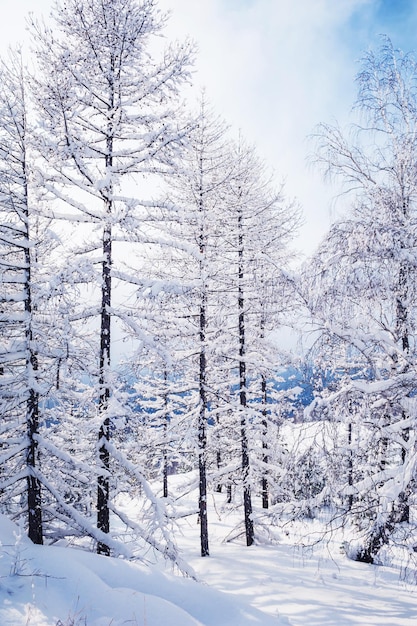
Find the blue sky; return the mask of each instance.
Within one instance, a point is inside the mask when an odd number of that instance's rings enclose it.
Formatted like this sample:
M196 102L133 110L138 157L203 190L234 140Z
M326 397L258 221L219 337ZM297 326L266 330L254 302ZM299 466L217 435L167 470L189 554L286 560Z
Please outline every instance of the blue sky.
M364 50L379 46L379 34L389 34L395 46L407 51L417 48L417 0L198 0L159 0L160 8L173 11L167 31L168 38L183 39L187 34L195 39L200 47L195 79L196 86L205 86L209 97L216 108L236 130L240 129L249 141L256 144L259 152L274 169L278 180L285 179L287 195L298 197L303 205L306 222L297 243L304 253L311 253L341 207L334 208L331 200L338 190L324 185L319 173L307 165L306 157L311 147L306 139L317 123L337 120L342 124L347 124L355 96L354 78L359 68L358 61ZM25 36L23 17L28 10L48 13L52 0L13 0L0 0L0 47Z

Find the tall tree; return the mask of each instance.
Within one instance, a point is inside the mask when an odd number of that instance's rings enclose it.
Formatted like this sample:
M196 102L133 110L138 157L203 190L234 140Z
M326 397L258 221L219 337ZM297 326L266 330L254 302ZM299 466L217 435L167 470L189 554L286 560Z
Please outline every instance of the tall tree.
M37 239L35 229L33 181L33 157L26 91L27 87L21 54L11 52L7 63L3 62L1 68L0 114L1 151L0 172L0 203L1 215L0 238L0 266L2 289L1 299L2 305L1 319L3 344L1 352L1 362L2 368L1 385L2 414L19 423L19 413L25 405L26 423L26 438L20 439L20 445L24 452L26 464L28 535L37 544L43 543L41 484L38 473L38 441L40 412L39 357L38 329L35 320L35 312L37 297L35 293L36 249ZM13 458L16 453L10 445L11 435L5 442L3 462ZM12 477L8 477L8 482L13 482ZM18 471L15 478L20 478Z
M0 267L2 288L2 376L0 400L8 434L4 441L3 476L7 484L4 489L9 508L14 500L10 493L24 476L27 482L26 493L29 537L36 543L43 543L46 527L49 529L50 512L46 526L43 511L50 498L41 453L44 440L40 432L45 421L47 401L59 383L54 373L65 360L66 353L63 327L65 323L64 285L60 284L59 237L52 231L50 219L44 217L36 165L39 155L36 149L33 108L28 74L20 51L13 51L1 65L0 126L2 149L0 157L1 259ZM26 433L24 438L18 436L25 413ZM25 457L26 471L19 467L22 452ZM20 516L20 511L14 511L13 515Z
M190 45L172 47L163 54L162 61L153 61L149 51L151 42L162 30L165 20L158 11L154 0L91 0L81 3L75 0L55 4L53 15L54 30L35 25L34 29L37 45L39 88L39 105L44 121L44 154L48 164L47 186L56 205L55 216L63 205L65 219L83 223L84 232L96 233L84 247L84 254L99 253L92 261L102 267L95 277L100 291L100 303L94 311L90 308L86 315L98 314L100 322L97 380L98 390L98 407L101 420L98 437L101 472L98 479L97 506L97 528L106 536L110 529L110 400L112 393L111 355L114 279L115 241L138 239L141 221L147 214L144 204L130 196L128 185L122 182L138 175L169 169L183 133L176 123L179 118L175 110L180 85L187 79L191 52ZM109 554L111 550L104 539L97 546L98 553Z
M221 261L217 244L217 222L221 221L222 198L226 190L226 182L233 167L230 159L225 124L214 115L203 93L195 126L188 136L187 148L169 184L168 194L170 211L166 215L165 219L171 239L176 250L174 265L182 293L177 311L182 320L182 329L178 331L184 341L182 350L177 350L174 358L181 359L181 351L188 351L186 374L187 381L194 390L191 395L190 416L196 423L199 494L199 512L201 556L209 556L209 541L207 507L208 487L208 425L210 401L209 376L213 368L212 355L216 332L214 314L216 303L214 294L217 268ZM173 267L172 263L169 269L172 275Z
M235 408L239 417L241 454L241 472L246 542L249 547L254 541L254 530L252 504L254 449L253 429L260 424L262 445L261 462L265 470L267 463L267 407L266 362L271 356L271 343L268 350L267 332L280 322L280 316L288 307L285 269L291 257L288 244L295 233L299 220L299 210L296 204L287 202L281 190L276 191L272 185L265 168L253 149L239 141L232 150L234 170L229 182L225 202L225 217L222 229L224 251L223 270L221 279L228 301L225 305L229 321L224 344L229 353L224 353L237 373L236 389L237 401ZM250 381L260 376L262 383L256 394L256 403L251 402ZM262 477L263 505L267 496L266 477Z
M386 38L378 53L369 52L365 57L358 77L359 91L357 107L363 116L354 141L346 138L338 127L322 125L319 130L319 159L330 174L340 176L353 198L353 207L348 218L333 227L313 261L310 274L315 293L310 290L310 304L316 318L332 341L349 348L351 362L345 370L351 382L345 387L346 402L362 397L362 415L370 408L372 417L368 425L380 462L367 467L368 477L352 486L352 475L349 471L346 493L352 496L349 509L356 517L364 535L363 546L357 553L357 559L372 562L399 522L405 519L408 499L414 488L414 452L409 429L413 421L408 411L409 397L414 388L415 356L414 342L415 324L415 264L413 259L416 242L416 181L415 177L417 124L416 62L413 57L395 50Z

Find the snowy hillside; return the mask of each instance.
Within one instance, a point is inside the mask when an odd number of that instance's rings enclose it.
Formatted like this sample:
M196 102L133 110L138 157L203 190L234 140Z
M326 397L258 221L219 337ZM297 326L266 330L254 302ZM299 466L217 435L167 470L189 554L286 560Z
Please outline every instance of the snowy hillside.
M133 625L160 626L273 626L289 624L285 619L277 621L267 616L240 599L232 597L190 580L173 576L144 565L100 556L74 549L32 545L27 538L21 536L17 527L2 516L0 520L0 533L2 548L2 557L0 561L0 625L5 626L111 626Z
M307 522L292 528L292 534L283 532L277 545L258 545L247 548L239 539L227 542L239 521L240 512L226 509L222 494L216 494L216 501L210 496L209 504L211 543L211 556L202 560L197 551L199 527L195 515L187 516L181 523L181 535L178 539L185 557L195 570L201 582L196 582L163 570L162 564L149 565L101 556L75 549L50 546L35 546L5 517L0 517L0 534L2 549L0 564L0 626L306 626L414 626L417 618L417 588L401 581L401 573L398 569L360 564L349 560L339 551L337 541L327 542L315 548L302 548L294 542L296 527L299 532L320 530L318 522ZM147 554L145 560L151 560L153 555Z

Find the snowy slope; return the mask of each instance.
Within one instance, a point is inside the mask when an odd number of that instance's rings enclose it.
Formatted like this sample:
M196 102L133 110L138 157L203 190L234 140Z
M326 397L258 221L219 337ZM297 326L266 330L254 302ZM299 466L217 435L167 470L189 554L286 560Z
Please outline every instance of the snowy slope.
M238 541L229 542L230 530L240 522L242 511L228 511L216 493L216 507L211 499L209 510L210 558L200 559L195 549L198 538L198 526L190 520L184 525L181 543L186 558L201 579L217 589L232 594L278 619L287 618L292 626L417 626L417 578L414 572L398 568L364 564L348 559L341 549L340 534L336 532L315 545L315 541L323 534L323 526L318 521L308 520L284 527L283 531L275 530L280 539L277 545L256 545L248 548ZM410 583L403 582L407 573Z
M413 570L368 565L351 561L340 550L340 536L335 534L313 547L301 547L300 542L315 540L324 530L318 520L304 520L276 531L277 545L258 544L247 548L240 537L228 541L241 521L242 510L225 504L224 494L209 494L209 515L210 557L202 559L199 555L199 530L196 513L182 519L178 540L183 556L207 585L165 572L161 563L154 566L101 556L70 548L35 546L8 520L0 515L0 626L299 626L416 626L417 620L417 579ZM197 493L189 490L183 504L191 512ZM172 486L184 493L180 477L171 477ZM402 581L407 573L409 583Z
M1 558L0 563L0 626L54 626L61 623L73 626L120 626L124 625L143 626L281 626L288 624L287 620L276 620L251 607L248 603L193 581L163 573L147 566L67 548L35 546L25 537L21 537L16 527L4 517L0 517Z

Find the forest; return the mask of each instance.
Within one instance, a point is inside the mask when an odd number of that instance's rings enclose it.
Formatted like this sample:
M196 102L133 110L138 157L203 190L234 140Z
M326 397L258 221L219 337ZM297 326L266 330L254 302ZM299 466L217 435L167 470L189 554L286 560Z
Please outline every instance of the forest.
M178 521L192 515L199 523L199 555L210 556L210 522L207 503L212 494L221 494L239 518L230 538L247 546L274 541L274 533L296 521L320 519L324 528L318 542L337 530L347 534L342 549L349 559L369 564L385 564L394 550L408 567L416 568L416 439L417 61L384 37L379 50L364 54L358 76L354 119L348 130L323 122L316 127L311 142L317 176L328 176L339 183L348 210L331 227L314 254L301 264L293 243L303 218L298 201L291 199L253 146L215 112L205 91L190 98L195 50L192 41L167 45L161 38L167 18L158 9L156 0L64 0L57 2L49 22L31 21L31 54L16 46L0 63L0 513L21 526L34 544L72 545L102 555L141 560L149 551L171 561L180 572L192 575L178 545ZM278 329L291 329L303 337L304 352L281 348ZM185 477L184 497L196 489L194 504L171 490L177 475ZM134 516L125 502L137 502Z

